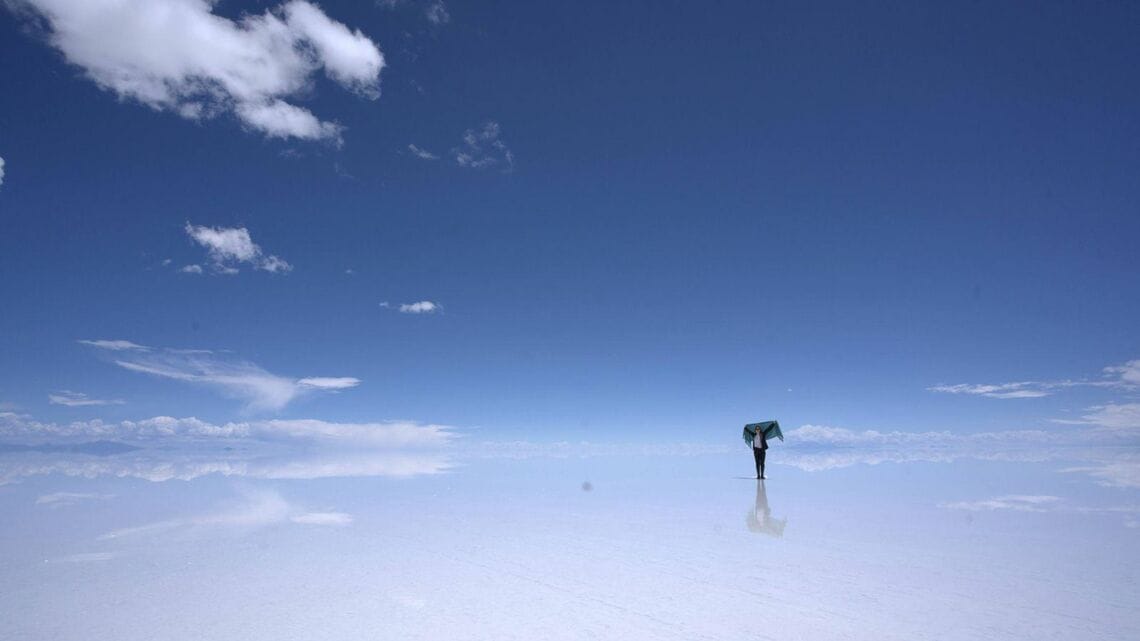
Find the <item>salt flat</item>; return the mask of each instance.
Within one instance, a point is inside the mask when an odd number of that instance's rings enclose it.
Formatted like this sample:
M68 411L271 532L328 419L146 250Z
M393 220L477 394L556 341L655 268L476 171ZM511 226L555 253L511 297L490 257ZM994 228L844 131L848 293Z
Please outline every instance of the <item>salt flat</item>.
M162 467L163 454L146 464L130 456L4 454L5 484L0 487L0 637L8 639L603 639L1128 639L1140 621L1140 545L1136 488L1107 486L1063 461L978 461L851 464L810 471L781 463L776 449L766 484L749 479L750 455L737 455L482 458L368 463L361 456L303 455L290 462L216 466L209 474L180 458Z

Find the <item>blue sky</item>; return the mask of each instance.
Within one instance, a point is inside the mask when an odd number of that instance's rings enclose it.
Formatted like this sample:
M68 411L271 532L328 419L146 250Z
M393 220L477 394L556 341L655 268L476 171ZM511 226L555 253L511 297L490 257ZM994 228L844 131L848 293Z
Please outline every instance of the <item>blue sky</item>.
M77 0L14 0L0 10L0 301L0 400L5 410L49 422L195 417L216 423L254 418L362 422L395 419L447 425L490 435L627 440L654 433L671 440L735 439L739 424L755 419L879 430L1067 429L1067 421L1113 429L1140 430L1140 281L1137 277L1140 49L1134 30L1140 8L1125 5L921 6L785 3L518 3L402 2L243 3L157 2L217 28L199 40L171 36L158 22L84 21ZM111 349L80 341L126 340L149 349ZM232 51L264 55L259 66Z

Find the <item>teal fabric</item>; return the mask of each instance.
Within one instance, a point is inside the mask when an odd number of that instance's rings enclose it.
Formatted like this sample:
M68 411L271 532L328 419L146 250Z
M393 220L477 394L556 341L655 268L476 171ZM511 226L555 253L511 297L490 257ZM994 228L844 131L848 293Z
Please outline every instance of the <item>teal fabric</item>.
M744 425L743 436L744 441L751 447L756 436L758 430L762 431L767 439L777 438L783 442L784 437L777 421L764 421L761 422Z

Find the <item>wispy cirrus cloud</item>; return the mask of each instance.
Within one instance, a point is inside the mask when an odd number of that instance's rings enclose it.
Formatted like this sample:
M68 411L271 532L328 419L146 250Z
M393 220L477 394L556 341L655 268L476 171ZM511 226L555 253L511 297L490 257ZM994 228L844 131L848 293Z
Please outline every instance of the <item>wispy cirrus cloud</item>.
M930 391L953 394L975 395L1003 399L1028 398L1037 398L1050 395L1053 388L1042 383L1030 382L1017 382L1015 383L993 384L969 384L939 385L926 388Z
M306 394L316 392L335 392L356 387L361 380L351 377L311 377L293 378L274 374L255 364L205 350L157 349L137 345L127 352L104 344L116 345L130 341L86 341L87 344L114 352L113 362L124 369L161 378L201 385L214 389L229 397L244 401L249 411L281 410L294 400Z
M149 347L141 345L125 340L101 340L79 339L78 343L87 345L110 351L150 351Z
M258 270L274 273L288 273L293 267L286 261L277 256L265 254L259 245L253 242L248 229L241 227L226 228L195 225L187 222L184 228L185 232L193 241L207 250L207 256L212 269L216 273L229 275L238 273L240 264L247 264ZM189 265L180 270L189 273L202 273L199 265Z
M5 167L5 163L4 159L0 156L0 186L2 186L4 181L5 172L4 171Z
M120 405L125 404L125 401L118 399L98 399L89 397L88 394L66 390L62 390L48 395L49 401L52 404L70 407L78 407Z
M1076 425L1092 425L1109 430L1123 430L1140 432L1140 403L1111 403L1103 405L1093 406L1086 409L1086 414L1079 419L1054 419L1054 423Z
M225 113L233 115L246 127L271 138L341 141L342 126L321 120L307 109L287 101L312 89L312 76L319 70L342 87L368 99L377 99L384 58L376 44L364 34L328 17L318 6L304 0L291 0L259 14L248 14L235 21L216 14L212 0L8 0L4 5L20 14L30 16L43 29L46 40L101 88L160 111L169 111L192 120L205 120Z
M439 159L437 155L414 144L409 144L407 148L410 153L415 157L422 160L434 160Z
M1099 380L1026 381L994 384L941 384L929 387L926 390L940 393L972 395L1001 399L1039 398L1051 395L1060 390L1084 387L1129 390L1140 388L1140 360L1133 360L1120 365L1107 367L1102 370L1103 378Z

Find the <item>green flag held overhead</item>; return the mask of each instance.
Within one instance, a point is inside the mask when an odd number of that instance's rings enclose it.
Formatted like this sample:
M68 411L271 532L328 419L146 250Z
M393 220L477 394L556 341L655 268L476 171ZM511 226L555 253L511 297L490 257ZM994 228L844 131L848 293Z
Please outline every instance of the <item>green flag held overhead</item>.
M778 422L779 421L766 421L755 423L745 425L743 429L743 440L751 447L758 431L762 432L766 438L770 439L774 437L783 442L784 438Z

